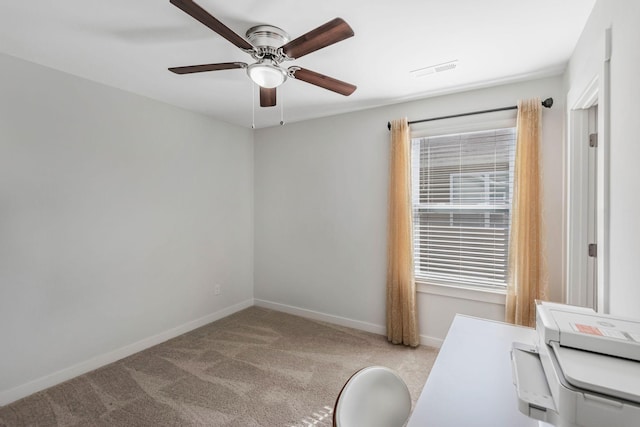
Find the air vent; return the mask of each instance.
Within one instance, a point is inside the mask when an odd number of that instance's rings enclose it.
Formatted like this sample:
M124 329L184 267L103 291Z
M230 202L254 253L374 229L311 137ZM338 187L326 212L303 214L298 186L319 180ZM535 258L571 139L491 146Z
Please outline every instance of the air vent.
M452 70L456 68L459 60L454 60L447 62L438 64L427 67L414 70L410 72L415 78L419 78L436 73Z

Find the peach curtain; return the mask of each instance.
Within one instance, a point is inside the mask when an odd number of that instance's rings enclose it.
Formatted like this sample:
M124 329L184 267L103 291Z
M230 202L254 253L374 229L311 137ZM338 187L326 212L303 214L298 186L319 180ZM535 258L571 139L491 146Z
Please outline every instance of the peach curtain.
M391 152L387 251L388 255L387 276L387 295L386 318L388 340L395 344L403 344L414 347L419 346L419 336L417 322L416 297L413 264L412 223L411 168L411 146L409 126L406 119L391 121Z
M517 131L514 184L509 251L506 308L506 321L523 326L535 326L535 299L546 299L547 291L546 263L544 257L542 231L543 231L540 168L540 141L541 101L537 98L518 102Z

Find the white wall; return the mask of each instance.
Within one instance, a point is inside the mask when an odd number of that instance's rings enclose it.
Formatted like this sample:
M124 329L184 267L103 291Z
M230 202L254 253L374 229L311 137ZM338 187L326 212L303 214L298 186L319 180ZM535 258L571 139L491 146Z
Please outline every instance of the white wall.
M255 264L255 297L259 304L322 317L328 315L344 323L384 334L387 206L389 135L386 125L388 120L405 116L414 119L513 105L521 98L553 96L556 101L554 108L543 112L543 158L549 269L553 301L562 299L562 247L562 183L563 177L562 130L563 110L562 77L555 77L445 96L260 130L255 132ZM456 312L503 320L504 305L488 302L479 302L447 296L420 293L418 300L422 342L436 343L443 338Z
M608 288L609 311L613 314L638 318L640 314L640 287L637 280L640 276L639 249L638 242L640 238L640 193L634 188L640 180L640 169L637 165L640 154L640 105L638 101L640 97L640 50L637 45L640 38L640 3L636 0L598 0L588 21L571 59L565 77L566 90L569 95L569 102L578 95L594 77L599 77L602 96L606 90L604 86L604 68L605 28L611 28L612 36L610 87L610 138L601 139L598 150L607 157L608 176L601 181L601 190L608 191L609 201L599 200L599 216L609 219L600 228L609 234L603 237L608 240L608 273L599 277Z
M0 404L90 369L252 303L253 291L253 136L251 131L0 54ZM213 284L222 284L222 294L214 296Z

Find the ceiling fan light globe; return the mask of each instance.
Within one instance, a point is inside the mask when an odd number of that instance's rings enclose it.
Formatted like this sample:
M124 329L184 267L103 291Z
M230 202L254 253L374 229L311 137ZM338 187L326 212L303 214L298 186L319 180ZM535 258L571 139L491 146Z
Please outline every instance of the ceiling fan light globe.
M279 86L284 83L287 77L286 71L275 65L258 62L247 67L247 73L253 82L264 88L274 88Z

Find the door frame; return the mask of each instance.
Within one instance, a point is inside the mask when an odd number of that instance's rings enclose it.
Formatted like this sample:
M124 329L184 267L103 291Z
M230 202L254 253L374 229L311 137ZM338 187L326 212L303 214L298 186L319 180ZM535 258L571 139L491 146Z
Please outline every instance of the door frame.
M597 257L596 307L598 312L609 313L609 164L610 96L611 27L604 32L604 50L603 61L600 68L588 83L567 94L567 111L566 204L565 219L566 223L565 260L566 269L565 278L565 301L569 304L587 306L589 291L586 278L587 264L587 219L582 213L588 209L589 108L598 105L598 141L596 190Z

